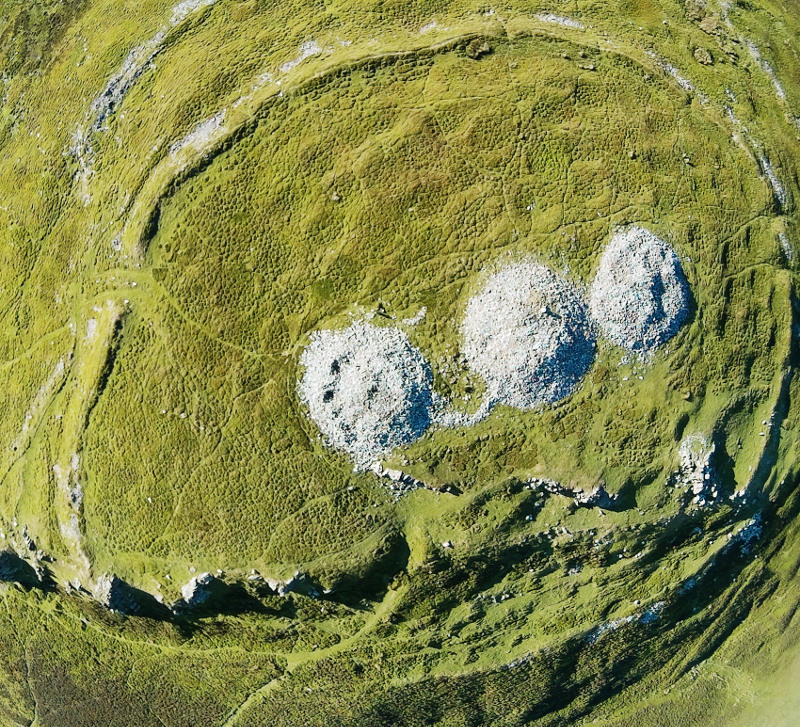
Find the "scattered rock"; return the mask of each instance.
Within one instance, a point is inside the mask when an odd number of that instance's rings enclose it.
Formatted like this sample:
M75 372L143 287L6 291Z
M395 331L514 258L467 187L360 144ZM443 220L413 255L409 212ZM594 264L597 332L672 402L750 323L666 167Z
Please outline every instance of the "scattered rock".
M295 593L313 598L317 598L325 591L312 580L307 574L297 571L292 577L285 581L267 579L267 583L274 592L281 597L285 596L289 593Z
M183 149L189 147L194 147L199 149L206 148L210 145L218 131L223 127L227 111L224 109L210 118L197 124L191 132L181 139L173 143L169 149L169 153L173 156L177 155Z
M563 26L568 28L577 29L582 29L584 28L583 24L579 21L569 17L557 15L552 13L539 13L534 16L539 21Z
M399 470L384 468L380 462L375 462L370 468L377 476L389 480L388 488L397 498L414 490L426 487L425 483Z
M618 498L617 495L610 495L602 484L588 492L580 490L573 490L572 494L574 501L577 506L590 508L596 507L609 510L614 509Z
M772 189L776 201L781 209L785 208L788 199L786 190L781 181L776 174L770 161L764 153L759 156L759 163L763 173L766 177Z
M488 41L477 38L471 41L466 47L466 55L473 60L477 60L491 53L492 49Z
M23 526L22 531L22 538L24 543L28 550L33 551L37 550L36 545L34 541L30 535L28 531L27 526Z
M678 470L671 475L668 481L668 485L681 488L691 495L695 504L704 505L712 503L720 497L721 484L713 465L713 459L716 449L715 443L708 441L702 434L691 434L684 438L679 447L680 464Z
M646 608L639 618L639 622L642 624L650 624L657 621L661 613L668 603L662 601L651 604L647 609Z
M611 510L617 510L620 505L618 495L608 493L602 483L589 492L578 488L571 488L563 485L553 480L533 477L527 481L528 488L534 490L539 489L549 493L571 498L577 507L596 508Z
M697 62L704 65L713 65L713 59L709 51L701 47L697 47L694 51L694 57Z

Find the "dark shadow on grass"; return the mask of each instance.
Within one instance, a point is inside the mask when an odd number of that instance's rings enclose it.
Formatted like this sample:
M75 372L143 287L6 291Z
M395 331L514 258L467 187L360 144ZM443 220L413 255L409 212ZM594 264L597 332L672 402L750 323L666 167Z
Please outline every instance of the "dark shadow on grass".
M362 572L350 574L346 573L341 575L332 587L330 599L352 608L359 608L366 601L380 602L388 589L389 585L396 576L407 569L410 556L410 549L404 536L398 531Z
M27 590L35 588L46 590L52 590L52 580L46 570L42 575L29 563L11 550L0 551L0 581L17 583Z

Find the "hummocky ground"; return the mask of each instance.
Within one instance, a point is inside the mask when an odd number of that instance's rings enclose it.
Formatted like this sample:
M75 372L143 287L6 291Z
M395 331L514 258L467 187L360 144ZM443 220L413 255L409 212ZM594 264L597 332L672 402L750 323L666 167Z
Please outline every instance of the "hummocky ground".
M354 2L0 0L0 362L6 382L0 389L0 597L0 723L11 725L707 725L790 724L797 707L800 511L798 458L797 291L800 5L762 0L592 3ZM687 282L689 312L674 337L642 355L598 337L587 372L564 397L543 407L481 406L492 390L465 357L462 321L492 270L534 259L586 298L613 234L636 226L648 230L675 250ZM433 422L368 468L325 441L298 392L304 352L317 333L363 322L395 328L431 367Z

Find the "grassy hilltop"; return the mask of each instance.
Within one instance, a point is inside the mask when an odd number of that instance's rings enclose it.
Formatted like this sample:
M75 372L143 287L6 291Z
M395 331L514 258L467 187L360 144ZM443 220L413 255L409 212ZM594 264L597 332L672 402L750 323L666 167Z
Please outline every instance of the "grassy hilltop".
M767 0L520 3L209 0L0 0L0 368L0 539L39 573L29 582L0 584L0 723L11 725L645 725L790 724L798 663L800 419L797 367L800 122L800 4ZM314 332L373 315L376 325L399 325L431 364L435 395L475 404L485 384L464 368L460 325L467 303L494 265L533 256L585 291L612 232L633 223L650 229L676 250L692 294L688 322L650 357L636 357L600 339L596 359L574 394L557 404L526 412L500 405L474 426L436 427L383 462L423 486L397 498L383 479L325 444L297 395L301 353ZM96 602L102 576L111 574L171 605L191 578L207 571L227 582L228 595L203 608L125 616ZM718 495L705 504L677 476L686 442L704 442ZM557 481L565 493L605 488L613 507L588 507L531 483ZM282 596L276 590L299 570L312 586Z

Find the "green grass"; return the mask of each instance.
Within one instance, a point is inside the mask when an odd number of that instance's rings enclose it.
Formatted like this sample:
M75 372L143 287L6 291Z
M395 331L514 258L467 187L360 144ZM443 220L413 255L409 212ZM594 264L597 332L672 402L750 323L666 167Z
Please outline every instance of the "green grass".
M0 392L0 531L21 551L23 526L48 556L60 589L48 594L6 586L0 628L0 719L9 724L354 724L744 724L770 699L786 701L795 664L797 413L795 265L782 250L779 232L795 241L800 84L789 73L797 64L797 4L738 3L729 9L680 3L509 4L492 8L468 2L286 4L221 0L167 31L160 51L92 141L93 172L84 185L71 147L92 103L135 46L153 37L172 15L167 3L64 2L0 3L3 102L0 123L0 366L8 383ZM531 253L585 288L615 226L640 223L670 241L682 259L693 297L689 324L649 362L631 361L605 342L579 391L557 407L528 413L500 407L476 427L432 431L389 461L432 487L452 486L460 495L418 491L396 502L372 473L354 473L348 458L325 447L297 400L298 358L311 332L379 309L398 321L428 311L408 335L433 364L435 388L448 397L482 390L459 366L459 324L468 298L480 285L484 268ZM285 579L301 568L335 593L322 601L251 594L250 609L167 623L109 615L65 585L111 572L171 602L193 572L218 570L242 580L252 571ZM749 504L698 511L667 485L682 437L697 432L716 439L725 496L746 488ZM621 510L605 513L523 488L532 475L620 494ZM764 512L765 536L750 555L728 546L728 536L757 511ZM203 143L170 154L170 147L224 108L224 124ZM755 159L766 153L790 196L781 210ZM752 38L786 90L784 100L746 50ZM579 18L585 28L571 29L535 17L547 12ZM323 50L283 73L310 38ZM465 50L476 36L493 52L474 61ZM637 621L649 604L667 603L654 623ZM683 90L662 64L672 63L697 91ZM599 623L634 619L587 642ZM712 54L712 66L695 61L697 47ZM788 676L766 683L771 669Z

